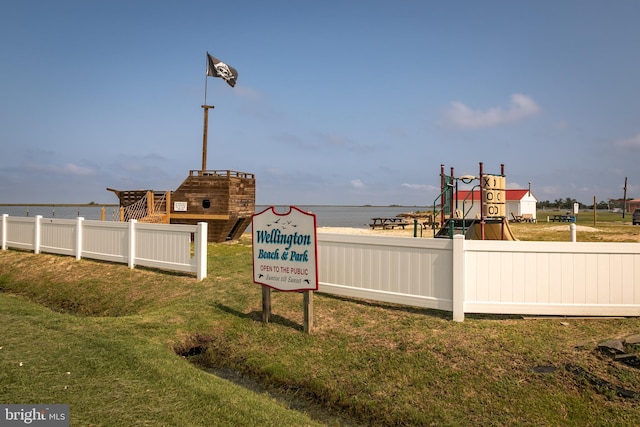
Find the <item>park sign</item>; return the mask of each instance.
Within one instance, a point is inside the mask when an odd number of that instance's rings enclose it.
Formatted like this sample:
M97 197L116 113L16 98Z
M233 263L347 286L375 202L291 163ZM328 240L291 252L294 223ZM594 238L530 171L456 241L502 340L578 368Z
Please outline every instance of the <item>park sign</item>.
M316 218L314 214L302 211L294 206L290 207L289 212L282 214L276 212L273 205L252 217L253 262L253 277L254 283L259 284L282 291L306 291L318 289L317 267Z

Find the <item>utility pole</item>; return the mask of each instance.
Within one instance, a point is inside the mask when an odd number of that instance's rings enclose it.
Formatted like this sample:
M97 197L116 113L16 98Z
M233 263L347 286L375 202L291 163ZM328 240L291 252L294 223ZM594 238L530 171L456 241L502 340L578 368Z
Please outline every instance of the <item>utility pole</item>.
M627 177L625 177L624 187L623 200L622 217L624 220L625 216L626 207L627 191Z

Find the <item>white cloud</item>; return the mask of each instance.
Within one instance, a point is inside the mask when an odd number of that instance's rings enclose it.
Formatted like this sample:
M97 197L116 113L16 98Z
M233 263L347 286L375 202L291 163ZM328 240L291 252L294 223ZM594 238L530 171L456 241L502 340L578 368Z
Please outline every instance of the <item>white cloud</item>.
M328 148L331 149L342 149L354 151L362 151L364 146L354 142L344 135L317 131L311 132L311 138L304 139L296 135L289 133L285 133L278 135L275 139L286 144L302 149L309 150L316 150Z
M614 142L614 146L625 149L640 149L640 133L638 133L638 134L630 138L625 139L621 139Z
M561 120L554 124L553 129L557 130L558 131L563 131L568 129L569 128L569 124L564 120Z
M315 149L316 147L311 143L291 133L286 132L275 137L275 139L288 145L291 145L298 148L307 149Z
M359 179L355 179L350 181L351 186L357 189L360 189L365 187L365 185L363 181Z
M266 173L272 176L274 176L281 177L286 176L286 172L281 169L273 167L271 168L267 168Z
M315 136L324 144L331 146L340 147L346 147L352 144L345 136L337 134L333 134L324 132L314 132Z
M530 185L531 186L531 190L537 189L537 187L534 182L523 182L511 181L507 181L506 184L506 189L528 189Z
M257 90L253 88L247 86L241 85L236 85L238 86L234 88L234 93L241 96L241 97L253 100L258 100L262 99L262 94Z
M404 183L400 185L411 190L420 191L431 191L438 190L438 188L432 185L422 184L416 184Z
M121 167L123 171L135 173L136 172L142 172L146 169L145 168L142 164L134 162L129 162L121 164Z
M470 128L475 129L493 127L516 122L539 113L541 109L533 99L523 94L513 94L510 98L510 104L508 108L504 109L499 107L486 110L473 110L461 102L452 102L451 106L445 113L444 123L457 128Z
M391 137L401 139L406 139L408 136L407 132L403 129L399 127L394 127L386 130L386 133Z
M323 148L327 147L332 148L343 149L357 152L365 150L367 148L365 146L359 143L353 141L348 137L344 135L339 134L317 131L313 133L319 144L317 148Z
M62 169L63 172L66 173L73 175L77 175L84 176L93 175L94 171L93 170L89 168L76 165L71 163L66 163Z
M34 163L30 162L25 165L25 169L33 172L42 173L47 173L54 174L65 175L88 176L95 175L95 171L93 169L76 165L71 163L67 163L61 167L56 165L46 165Z

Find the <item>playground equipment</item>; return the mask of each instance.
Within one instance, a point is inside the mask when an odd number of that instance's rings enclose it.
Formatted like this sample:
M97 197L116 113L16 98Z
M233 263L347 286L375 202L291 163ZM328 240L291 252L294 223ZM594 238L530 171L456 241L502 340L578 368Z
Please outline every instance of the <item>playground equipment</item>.
M203 131L202 162L202 170L192 170L180 186L174 191L134 190L120 190L106 188L116 194L120 202L119 221L128 221L132 219L143 222L182 224L196 224L200 222L208 222L208 242L221 242L239 239L246 228L251 224L252 216L255 212L255 174L230 170L211 170L207 168L208 118L209 109L213 109L214 105L207 105L207 77L223 77L230 86L234 87L238 72L207 53L205 84L204 120Z
M483 163L479 162L479 176L465 175L455 178L453 166L450 175L445 174L444 165L441 165L441 193L435 200L433 206L433 216L440 219L441 229L433 227L434 237L439 238L452 238L457 234L463 234L467 239L492 240L517 240L509 226L506 214L505 183L504 164L501 164L501 174L484 174ZM459 200L458 183L469 184L478 181L463 200ZM473 207L479 204L480 208L478 213L471 214ZM477 193L479 187L479 200L475 200Z

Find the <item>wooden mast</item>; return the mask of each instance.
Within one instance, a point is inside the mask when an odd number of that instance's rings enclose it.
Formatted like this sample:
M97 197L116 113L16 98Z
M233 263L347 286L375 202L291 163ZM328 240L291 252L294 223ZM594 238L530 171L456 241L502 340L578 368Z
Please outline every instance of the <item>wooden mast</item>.
M205 105L201 105L204 110L203 144L202 155L202 173L207 169L207 153L208 131L208 111L211 107L212 110L215 107L212 105L207 105L205 100Z

